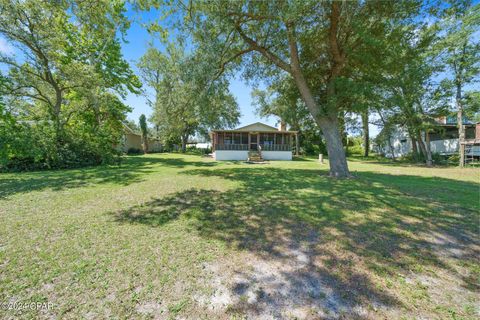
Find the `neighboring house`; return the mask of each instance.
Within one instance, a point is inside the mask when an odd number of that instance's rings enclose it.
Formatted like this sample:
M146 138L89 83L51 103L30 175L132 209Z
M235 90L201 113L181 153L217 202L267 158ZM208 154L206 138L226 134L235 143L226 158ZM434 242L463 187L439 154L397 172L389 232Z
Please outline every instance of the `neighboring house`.
M198 149L208 149L212 147L212 144L209 142L198 142L200 143L196 143L195 146Z
M194 147L197 149L207 149L211 148L212 145L211 142L205 141L204 139L200 139L198 140L194 138L194 139L188 142L187 143L187 147Z
M119 144L116 146L117 150L123 151L124 152L128 152L129 149L143 150L142 143L142 138L141 134L136 132L129 127L124 123L124 133ZM152 138L148 138L148 152L162 152L162 145L160 140Z
M452 117L442 117L437 120L437 125L433 132L429 132L431 152L446 156L458 153L459 147L458 129L456 123L456 119ZM405 156L412 151L412 141L408 134L407 130L398 125L390 137L390 142L393 148L395 157ZM464 122L466 138L465 136L466 152L466 156L480 156L480 123L472 123L467 121ZM391 158L392 154L387 141L382 145L377 145L375 149L379 153Z
M298 135L297 131L287 131L285 125L280 125L279 129L259 122L232 130L213 130L210 134L212 145L212 149L215 160L288 160L292 160L292 147L295 145L298 151Z

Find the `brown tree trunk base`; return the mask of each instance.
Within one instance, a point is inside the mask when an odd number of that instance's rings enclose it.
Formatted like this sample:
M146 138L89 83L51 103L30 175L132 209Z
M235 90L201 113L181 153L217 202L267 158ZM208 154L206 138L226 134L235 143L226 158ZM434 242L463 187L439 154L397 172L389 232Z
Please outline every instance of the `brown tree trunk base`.
M368 157L369 155L369 147L370 149L369 142L369 125L368 118L369 114L367 109L366 111L362 113L362 119L363 133L364 153L364 157Z
M460 144L459 149L459 154L460 158L459 163L459 167L462 168L465 166L465 144Z
M328 117L319 119L319 124L326 141L329 160L330 167L330 171L329 176L337 178L348 178L352 177L349 171L347 162L345 152L343 148L342 137L339 130L338 119L335 117Z

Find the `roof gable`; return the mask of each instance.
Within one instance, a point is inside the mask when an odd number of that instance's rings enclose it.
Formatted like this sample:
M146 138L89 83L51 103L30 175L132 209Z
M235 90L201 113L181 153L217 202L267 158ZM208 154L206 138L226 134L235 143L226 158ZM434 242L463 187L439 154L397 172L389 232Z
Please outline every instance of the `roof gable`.
M264 124L260 122L256 122L256 123L251 124L241 127L235 129L235 131L277 131L278 129L274 127Z
M141 135L140 134L136 132L127 125L126 123L122 122L124 129L125 132L128 133L137 135Z

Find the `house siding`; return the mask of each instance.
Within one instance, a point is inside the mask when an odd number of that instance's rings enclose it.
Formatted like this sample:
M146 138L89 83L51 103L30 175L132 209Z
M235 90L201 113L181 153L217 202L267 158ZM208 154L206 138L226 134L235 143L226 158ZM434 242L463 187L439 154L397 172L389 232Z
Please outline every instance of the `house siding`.
M214 159L221 161L229 161L227 160L236 161L244 161L248 160L248 151L240 150L216 150L214 153ZM292 151L262 151L262 158L266 160L281 160L288 161L292 160Z
M214 159L220 161L232 160L241 161L246 161L248 158L248 151L238 150L216 150L214 153Z
M263 159L268 160L281 160L288 161L292 160L292 152L290 151L262 151L262 155Z
M143 150L142 144L142 140L140 135L132 133L125 133L122 139L122 143L117 146L117 149L124 152L128 152L128 150L132 148L134 149ZM162 145L159 140L153 139L148 139L148 152L161 152L162 150Z
M394 149L395 157L401 157L406 155L412 151L412 144L411 139L408 134L406 130L402 128L397 128L391 137L390 141ZM443 155L452 155L458 153L459 147L459 138L453 139L442 139L430 141L430 148L432 153L437 153ZM391 152L387 143L381 146L377 146L377 151L383 154L387 157L391 158L392 156ZM474 146L471 148L467 148L466 153L468 155L474 155L476 156L480 155L480 146ZM427 142L424 139L421 140L425 143Z

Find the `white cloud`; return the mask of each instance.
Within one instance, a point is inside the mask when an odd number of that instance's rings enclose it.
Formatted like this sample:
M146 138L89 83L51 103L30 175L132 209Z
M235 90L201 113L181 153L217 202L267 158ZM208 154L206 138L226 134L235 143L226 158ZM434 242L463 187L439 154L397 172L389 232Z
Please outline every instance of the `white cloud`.
M14 49L13 48L4 38L0 37L0 53L4 53L5 54L10 55L14 53Z

